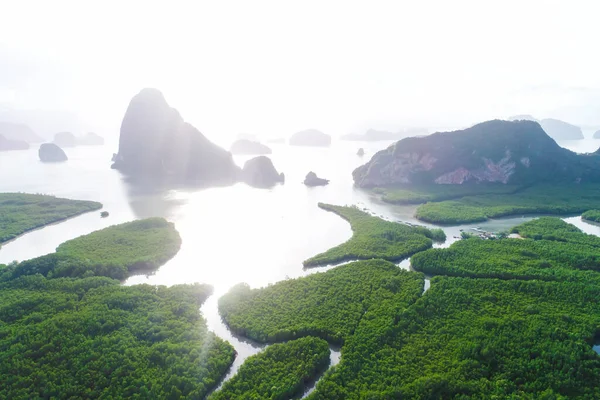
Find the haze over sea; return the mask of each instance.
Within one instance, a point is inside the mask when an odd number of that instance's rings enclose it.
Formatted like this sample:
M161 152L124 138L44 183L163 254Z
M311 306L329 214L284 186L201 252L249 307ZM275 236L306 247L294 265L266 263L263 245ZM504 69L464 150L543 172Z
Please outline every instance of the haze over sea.
M24 151L3 152L0 156L0 180L3 192L45 193L68 198L100 201L111 216L103 220L96 213L88 214L32 232L4 245L0 254L0 263L27 259L52 252L62 242L107 226L139 218L162 216L174 222L183 239L181 251L154 275L130 278L129 283L173 284L198 281L214 285L217 294L223 293L234 284L245 281L254 288L303 274L302 260L343 242L351 236L350 226L338 217L319 209L316 203L355 204L391 219L423 224L412 217L414 206L394 206L383 203L367 192L353 187L351 171L368 160L376 152L393 142L349 142L337 140L328 148L311 148L295 147L284 144L271 144L274 167L286 174L286 183L270 189L256 189L241 183L232 186L202 189L190 187L147 187L128 181L117 171L110 169L110 159L117 146L109 144L97 147L79 147L67 149L69 162L56 164L41 164L37 157L37 147ZM563 141L559 145L578 152L590 152L600 148L600 140L587 138L583 140ZM332 181L328 186L308 188L300 183L309 170ZM513 218L476 224L493 230L514 225ZM450 239L463 227L445 228ZM236 163L241 166L249 157L235 156ZM355 155L360 146L367 152L362 158ZM15 171L28 171L17 175Z

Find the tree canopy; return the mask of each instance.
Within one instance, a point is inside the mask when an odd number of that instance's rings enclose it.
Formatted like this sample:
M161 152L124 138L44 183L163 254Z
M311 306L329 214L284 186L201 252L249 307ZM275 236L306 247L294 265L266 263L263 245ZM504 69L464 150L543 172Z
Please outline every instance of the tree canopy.
M329 264L334 264L349 261L376 258L397 261L408 257L415 253L432 247L432 240L442 241L446 239L445 233L440 229L431 230L424 227L412 226L401 223L386 221L380 218L372 216L356 207L341 206L319 203L319 207L327 211L333 212L349 222L353 232L352 238L348 241L304 261L304 266L308 267Z
M97 202L66 199L52 196L35 194L15 193L0 193L0 244L16 237L28 231L91 211L100 209L103 205Z

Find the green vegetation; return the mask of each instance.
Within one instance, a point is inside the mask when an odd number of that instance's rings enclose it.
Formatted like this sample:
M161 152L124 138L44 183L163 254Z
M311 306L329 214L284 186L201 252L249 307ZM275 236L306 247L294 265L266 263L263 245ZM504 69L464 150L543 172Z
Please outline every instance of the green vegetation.
M388 203L395 204L420 204L428 202L436 202L469 196L488 194L512 194L519 190L521 186L491 183L489 184L464 184L460 185L440 184L418 185L400 185L389 187L381 187L372 189L373 192L381 195L381 200Z
M418 207L415 215L418 219L432 223L447 224L457 224L484 221L488 219L514 215L531 214L554 214L559 215L579 213L592 209L597 208L600 203L600 186L589 184L573 184L558 184L552 185L542 184L530 187L513 194L490 194L464 197L460 199L427 203Z
M593 281L600 282L600 277L597 273L585 270L600 271L600 238L583 233L577 228L557 218L543 217L528 222L513 228L512 231L527 239L513 239L485 240L474 238L458 241L447 249L433 249L417 254L411 258L411 264L414 269L428 274L470 277L511 279L526 279L584 281Z
M310 399L409 398L555 398L597 398L600 394L600 359L591 347L600 323L600 286L584 282L555 282L434 277L430 290L421 298L422 276L395 268L398 280L379 277L389 283L362 282L369 276L359 270L369 267L378 275L387 268L393 273L392 265L380 260L370 260L337 267L329 271L255 290L244 289L241 294L236 289L222 299L232 308L248 336L270 341L284 339L276 334L269 336L267 332L277 332L289 327L310 334L308 327L322 325L340 326L338 315L358 304L364 310L358 320L349 317L342 350L342 361L319 381ZM246 382L262 382L261 368L246 376ZM465 242L484 242L493 243L534 241L527 239L486 241L468 238ZM331 277L352 276L358 272L356 282L339 282ZM313 295L312 286L330 288L321 292L331 294ZM362 304L360 299L370 292L369 300ZM253 386L248 383L245 390L252 394ZM308 309L305 315L298 314L298 309ZM324 303L331 297L335 298L330 304ZM322 314L332 308L329 314Z
M8 241L28 231L53 223L63 220L94 210L100 209L103 205L97 202L73 200L53 197L53 196L18 193L0 193L0 243Z
M419 298L422 282L421 275L400 270L382 260L363 261L337 267L327 272L280 283L261 289L251 290L246 286L238 286L220 300L220 311L232 328L243 335L263 341L274 341L309 335L343 342L341 362L321 379L310 399L409 398L598 398L600 394L600 359L591 347L597 337L600 324L600 281L596 270L600 270L600 238L585 233L557 218L544 217L512 228L525 239L486 240L470 238L455 243L448 249L434 249L413 255L411 262L415 268L429 273L459 275L470 278L434 277L429 292ZM246 378L261 377L259 370ZM501 277L509 280L485 279L481 277Z
M263 352L248 358L240 368L235 376L224 384L222 389L209 398L212 400L249 399L263 399L286 400L296 395L301 394L306 384L312 380L329 365L329 348L326 341L312 337L307 337L280 344L274 344L266 348Z
M516 398L547 399L600 397L600 357L591 349L600 334L600 273L600 238L585 233L557 218L544 217L512 228L525 239L486 240L470 238L455 243L448 249L434 249L413 255L411 262L415 268L429 273L459 275L465 277L433 277L430 291L419 297L423 283L421 275L400 270L381 260L357 262L337 267L327 272L280 283L261 289L251 290L246 286L238 286L220 300L220 311L234 331L265 342L309 335L319 336L331 341L342 338L342 361L320 380L309 399L452 398ZM390 280L385 274L394 274L398 276ZM505 279L484 279L488 277L500 277Z
M386 221L368 214L355 207L339 206L319 203L319 207L325 210L333 212L349 222L353 232L352 238L346 242L304 261L304 266L308 267L329 264L334 264L352 260L377 258L395 261L408 257L417 252L432 247L432 240L443 241L447 238L441 229L430 230L424 227L411 226L399 223Z
M590 210L585 212L584 212L581 217L584 220L594 222L600 222L600 210Z
M365 258L323 272L255 289L241 283L219 299L219 312L233 332L264 343L291 341L272 345L247 360L211 399L287 399L297 395L330 364L327 341L342 345L342 360L320 380L310 399L373 399L418 398L428 399L507 398L548 399L577 398L600 399L600 358L591 348L600 339L600 240L557 218L543 217L512 228L522 239L466 237L446 249L430 249L433 240L445 239L442 231L384 221L354 208L319 204L350 222L354 234L351 240L305 262L308 266ZM156 218L114 226L61 244L55 253L0 268L0 398L204 398L215 387L233 362L236 353L230 345L209 332L198 308L212 292L211 286L195 284L169 287L142 285L126 287L113 278L123 279L140 270L153 270L176 254L181 241L172 224ZM438 218L459 220L480 211L485 218L510 209L560 213L597 208L600 190L588 185L538 186L511 194L480 194L421 206L448 207ZM412 255L411 264L418 272L403 271L387 260L397 260ZM430 289L423 295L424 279L422 272L435 275Z
M228 370L235 356L233 347L209 331L198 309L212 292L212 287L198 284L167 287L146 285L124 286L111 277L126 278L138 268L157 268L179 250L180 238L173 225L162 219L148 219L110 227L62 244L55 253L32 260L0 267L0 394L0 398L13 399L46 398L116 398L153 399L204 398L218 383Z
M123 279L132 274L139 271L153 271L163 264L177 253L180 247L181 239L173 224L161 218L150 218L112 226L66 242L60 245L55 253L50 254L22 262L16 266L0 269L0 279L13 279L19 276L39 273L50 278L61 277L74 277L105 276L117 279Z
M201 398L218 383L233 361L234 351L231 346L208 331L205 323L197 309L213 290L207 285L182 285L170 287L142 285L128 287L120 286L118 281L102 277L75 279L66 278L50 279L34 274L0 284L0 394L0 398L12 399L39 398L176 398L183 396Z
M600 186L591 184L560 183L551 185L543 184L528 187L502 184L428 185L408 185L373 189L373 191L380 194L383 201L396 204L423 204L417 208L415 216L419 219L430 223L447 224L457 224L479 222L492 218L526 214L555 214L559 215L579 213L597 208L600 203ZM600 221L600 212L589 211L584 219Z
M537 240L548 240L583 244L600 248L600 237L593 235L583 233L580 229L573 225L566 222L560 218L552 217L541 217L516 226L511 229L511 233L517 233L522 237Z
M410 399L525 398L529 399L600 398L600 358L590 347L600 323L600 287L577 283L435 277L429 291L411 307L397 314L392 322L378 325L380 329L358 330L343 350L342 363L319 382L310 399L381 399L404 398Z
M219 311L228 325L234 332L261 342L275 342L307 336L317 336L339 344L351 335L367 311L375 304L380 304L392 299L398 305L406 306L417 299L423 289L423 275L408 272L400 269L394 264L381 260L370 260L355 262L340 266L323 273L318 273L303 277L279 282L261 289L251 289L245 284L237 285L219 300Z

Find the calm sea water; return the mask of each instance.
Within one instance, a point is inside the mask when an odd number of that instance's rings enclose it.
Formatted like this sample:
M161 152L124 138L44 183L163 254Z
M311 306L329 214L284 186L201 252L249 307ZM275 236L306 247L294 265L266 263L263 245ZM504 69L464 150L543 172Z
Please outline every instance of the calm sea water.
M28 234L3 246L0 252L0 263L26 259L51 252L64 241L113 224L151 216L163 216L174 223L184 242L177 256L152 276L131 278L130 283L147 282L167 285L195 281L211 283L219 293L239 282L246 282L255 287L302 274L301 261L346 240L351 234L349 225L340 218L317 207L320 201L338 204L365 204L379 214L387 210L383 204L372 203L370 195L353 187L351 171L365 161L376 149L386 147L387 143L363 144L340 142L330 148L305 148L275 145L272 159L277 169L286 174L286 183L270 189L256 189L241 183L227 187L202 189L184 188L149 188L130 183L117 171L109 169L113 149L106 147L80 147L67 150L69 161L58 164L44 164L38 161L36 149L0 153L0 190L50 194L62 197L100 201L111 215L104 220L96 213L87 214ZM310 170L332 181L327 187L306 188L301 182ZM355 155L359 146L365 147L368 155L362 158ZM248 157L238 157L235 161L241 166Z
M302 267L303 260L347 240L352 235L349 225L337 216L319 209L317 202L360 205L387 219L420 223L413 218L415 206L394 206L383 204L368 193L353 187L352 170L370 159L374 152L388 146L390 142L365 143L340 141L327 148L307 148L273 145L272 159L276 168L286 174L286 183L271 189L255 189L241 183L228 187L204 189L182 188L150 188L128 183L119 172L110 169L110 160L115 148L109 146L68 148L69 162L57 164L44 164L38 161L37 149L0 153L0 191L50 194L62 197L100 201L111 215L103 220L96 211L29 233L3 246L0 250L0 263L22 260L53 252L60 243L111 225L149 216L162 216L175 223L182 238L181 251L153 275L132 277L126 283L172 284L198 282L213 284L216 293L201 307L210 328L234 345L239 355L229 376L233 374L246 357L259 351L261 346L234 336L222 322L217 312L217 299L233 285L244 282L256 287L326 269L305 271ZM510 218L454 227L445 228L449 239L443 246L448 246L462 230L477 227L492 231L507 229L530 218ZM600 140L562 141L561 146L580 152L590 152L600 148ZM306 188L301 182L310 170L332 181L327 187ZM591 233L600 234L600 227L581 222L579 217L566 219ZM355 155L360 146L367 152L362 158ZM249 157L236 157L236 161L240 166ZM339 352L334 351L331 358L335 362L339 361Z

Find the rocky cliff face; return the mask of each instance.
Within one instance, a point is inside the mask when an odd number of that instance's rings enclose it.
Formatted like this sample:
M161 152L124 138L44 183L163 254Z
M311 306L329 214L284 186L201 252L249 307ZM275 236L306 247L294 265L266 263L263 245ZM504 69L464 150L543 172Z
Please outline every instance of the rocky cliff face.
M421 184L425 183L448 184L481 183L489 182L518 184L559 179L570 180L600 180L600 157L589 155L578 155L557 145L544 131L537 122L521 120L517 121L505 121L495 120L482 123L461 131L436 133L426 137L403 139L386 149L375 154L368 163L356 169L353 174L356 185L362 187L384 186L399 184Z
M155 89L144 89L131 100L123 120L120 133L119 150L112 167L130 175L149 177L161 177L176 181L193 181L204 184L227 184L237 181L240 176L240 170L235 164L230 153L211 142L193 126L183 120L178 111L169 106L161 92Z
M461 167L455 170L442 175L435 179L435 183L440 184L462 184L470 181L481 182L502 183L506 184L511 176L515 171L516 167L516 163L512 160L510 151L506 150L505 156L496 163L490 159L483 157L483 164L481 168L473 170L469 170L465 168ZM528 164L523 164L527 166Z

